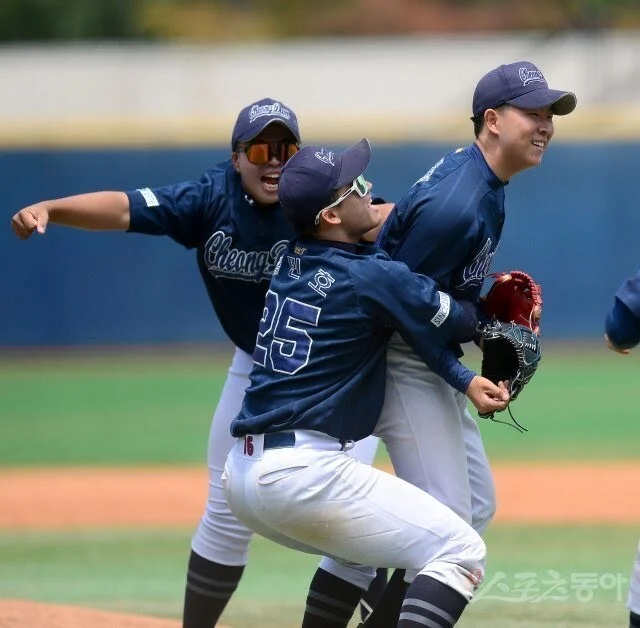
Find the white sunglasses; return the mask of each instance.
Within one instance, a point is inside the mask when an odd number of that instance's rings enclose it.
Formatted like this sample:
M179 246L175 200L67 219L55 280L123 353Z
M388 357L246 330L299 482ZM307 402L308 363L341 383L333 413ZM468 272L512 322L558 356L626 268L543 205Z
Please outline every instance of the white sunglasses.
M360 198L364 198L369 191L367 183L363 175L359 175L356 179L353 180L351 187L342 194L338 199L322 209L318 213L315 217L314 222L315 226L319 225L321 216L323 212L338 205L346 199L351 193L356 192Z

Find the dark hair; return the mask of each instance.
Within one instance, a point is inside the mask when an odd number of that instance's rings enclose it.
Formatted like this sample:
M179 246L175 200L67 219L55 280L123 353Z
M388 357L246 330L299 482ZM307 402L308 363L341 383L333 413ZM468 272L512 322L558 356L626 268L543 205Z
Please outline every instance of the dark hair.
M481 132L484 127L484 116L486 110L480 114L476 116L471 118L473 125L474 134L477 139ZM507 105L505 102L499 105L491 108L496 111L500 111L504 109Z
M339 198L341 194L339 189L336 189L332 191L332 192L329 199L328 200L327 205L328 205L334 202Z
M315 217L310 221L295 220L287 216L295 231L299 235L314 236L318 230L320 225L315 225ZM340 197L339 190L333 190L326 204L329 205Z
M474 137L478 138L482 129L484 125L484 113L477 116L471 118L473 123L473 127Z
M293 220L290 217L289 219L292 225L296 234L304 236L313 236L318 229L319 225L315 225L314 222L299 221Z

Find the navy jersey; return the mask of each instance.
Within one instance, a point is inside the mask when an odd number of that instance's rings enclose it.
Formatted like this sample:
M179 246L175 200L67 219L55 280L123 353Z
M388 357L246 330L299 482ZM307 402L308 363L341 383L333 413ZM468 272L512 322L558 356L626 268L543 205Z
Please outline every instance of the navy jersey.
M476 302L479 298L483 280L487 274L501 236L504 220L504 183L492 172L478 147L474 144L448 155L436 163L398 202L390 214L378 238L378 243L393 259L405 262L411 270L431 277L439 283L442 289L458 299Z
M606 319L605 328L610 341L618 347L624 349L630 349L640 344L640 271L625 281L615 294L614 303Z
M267 295L254 355L254 366L241 411L232 424L231 431L236 436L299 428L320 431L343 441L361 439L372 433L381 411L384 398L386 363L386 343L392 331L398 330L419 355L438 373L448 374L450 384L465 390L473 377L472 373L457 361L446 345L456 334L466 328L464 310L446 294L439 292L433 280L410 272L404 264L393 262L378 247L299 239L291 242L276 270Z
M261 206L248 196L243 188L240 177L229 160L205 172L200 179L157 188L146 188L128 192L131 220L129 231L155 235L167 235L186 248L196 248L198 266L210 300L225 332L236 346L249 353L253 351L259 322L264 305L264 299L276 262L294 231L278 205Z

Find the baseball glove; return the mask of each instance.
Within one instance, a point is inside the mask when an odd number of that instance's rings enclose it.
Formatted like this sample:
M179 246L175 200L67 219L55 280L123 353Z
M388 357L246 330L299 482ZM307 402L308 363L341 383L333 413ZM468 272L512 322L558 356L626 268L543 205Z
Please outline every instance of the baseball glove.
M489 276L494 278L494 282L487 293L480 301L481 308L488 318L494 318L499 321L508 322L512 321L519 325L523 325L529 328L537 334L540 334L540 322L542 311L542 301L541 288L527 273L517 270L507 272L495 273Z
M530 382L535 373L542 356L540 342L537 334L527 326L511 322L507 323L496 320L478 327L481 338L480 343L483 353L481 368L481 375L495 383L508 380L510 399L509 404L516 399L526 384ZM515 419L511 413L510 405L507 405L514 426L523 431L527 431ZM482 418L494 419L495 412L478 415Z

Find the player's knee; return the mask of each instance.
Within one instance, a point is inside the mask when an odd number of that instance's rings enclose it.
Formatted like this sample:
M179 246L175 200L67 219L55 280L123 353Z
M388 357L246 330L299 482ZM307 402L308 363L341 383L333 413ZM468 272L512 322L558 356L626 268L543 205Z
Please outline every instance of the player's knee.
M485 542L475 530L470 531L474 534L470 534L471 540L461 555L460 565L465 569L470 572L477 581L476 586L480 584L484 578L484 567L486 563L486 558L487 552Z
M473 598L475 591L484 579L484 566L486 558L486 547L484 542L481 538L471 527L467 526L468 530L463 534L456 537L455 541L449 542L439 556L427 563L419 573L429 576L449 586L469 601Z
M486 561L486 556L487 552L485 543L478 533L466 523L462 532L456 535L456 537L445 547L445 551L439 556L438 560L443 561L456 566L464 573L468 573L471 581L476 586L480 584L484 578L484 568Z
M201 556L211 561L229 565L245 565L248 557L248 546L253 533L234 516L225 500L224 504L210 499L205 512L196 531L192 540L192 549Z

